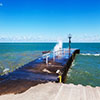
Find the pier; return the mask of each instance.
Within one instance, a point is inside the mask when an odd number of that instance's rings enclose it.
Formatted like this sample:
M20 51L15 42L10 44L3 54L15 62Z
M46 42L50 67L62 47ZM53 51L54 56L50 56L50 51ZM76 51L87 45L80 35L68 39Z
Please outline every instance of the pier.
M70 69L71 64L75 57L75 55L79 53L81 51L78 49L71 49L70 51L70 55L69 53L69 49L64 48L64 49L61 50L56 52L57 53L53 52L49 52L42 55L44 56L38 58L35 60L21 67L13 72L9 73L6 75L0 76L0 95L5 94L13 93L17 94L15 93L20 93L25 91L31 87L36 85L39 84L49 82L49 81L54 82L63 82L64 84L69 67Z

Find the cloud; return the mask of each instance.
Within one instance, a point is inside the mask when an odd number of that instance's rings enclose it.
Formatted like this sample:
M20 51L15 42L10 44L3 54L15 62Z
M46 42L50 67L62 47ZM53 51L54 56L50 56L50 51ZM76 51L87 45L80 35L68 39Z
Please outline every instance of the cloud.
M39 35L40 36L35 36L35 37L30 35L28 36L0 36L0 42L36 42L41 41L39 42L43 41L46 41L46 39Z
M16 35L12 36L6 35L7 36L3 35L5 36L0 35L0 42L54 42L58 41L59 38L50 36L49 37L46 35L44 36L40 35L36 36L30 35L26 35L22 36L24 35L16 36L18 35L14 36ZM85 34L77 35L73 34L72 37L72 42L100 42L100 35L98 34ZM62 40L64 42L68 42L68 37L67 36L63 36L59 39Z
M100 42L100 34L95 34L97 33L93 34L87 34L89 33L85 34L77 35L72 35L72 41L75 42Z
M0 7L4 6L2 5L4 4L0 3Z

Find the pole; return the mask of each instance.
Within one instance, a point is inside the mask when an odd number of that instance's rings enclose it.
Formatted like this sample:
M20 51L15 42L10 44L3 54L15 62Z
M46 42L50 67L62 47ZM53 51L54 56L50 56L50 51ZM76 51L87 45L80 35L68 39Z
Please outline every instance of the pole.
M69 40L69 57L70 55L70 47L71 49L70 42L70 37Z
M68 37L69 39L69 56L70 58L70 54L71 52L70 53L71 45L71 35L70 33Z
M55 52L53 50L53 61L55 61Z
M49 56L47 54L46 59L46 64L48 67L48 58Z

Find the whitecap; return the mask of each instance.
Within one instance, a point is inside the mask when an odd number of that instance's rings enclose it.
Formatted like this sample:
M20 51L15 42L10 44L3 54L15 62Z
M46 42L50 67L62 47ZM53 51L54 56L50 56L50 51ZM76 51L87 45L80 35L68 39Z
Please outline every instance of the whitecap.
M91 56L100 56L100 54L96 54L86 53L82 53L80 55L88 56L86 55Z
M5 68L3 71L3 73L8 74L8 72L11 70L9 68Z

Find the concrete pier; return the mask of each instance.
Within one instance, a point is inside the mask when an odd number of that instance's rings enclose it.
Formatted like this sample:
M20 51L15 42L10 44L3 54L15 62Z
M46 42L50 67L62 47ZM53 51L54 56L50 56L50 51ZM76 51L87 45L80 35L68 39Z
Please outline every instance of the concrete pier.
M33 61L21 67L13 72L9 73L7 74L9 75L6 75L0 76L0 95L5 94L13 93L17 94L15 93L20 93L25 91L31 87L36 85L39 84L49 82L47 81L57 82L59 81L58 76L59 78L59 73L55 73L59 70L61 74L61 82L64 82L65 81L68 70L69 69L72 62L75 57L76 54L80 52L80 50L78 49L72 49L70 50L70 54L69 56L69 51L68 49L64 49L60 51L58 51L55 55L55 57L54 57L52 52L47 54L45 54L41 57L40 57ZM48 61L45 60L47 59ZM48 56L48 60L47 58Z

